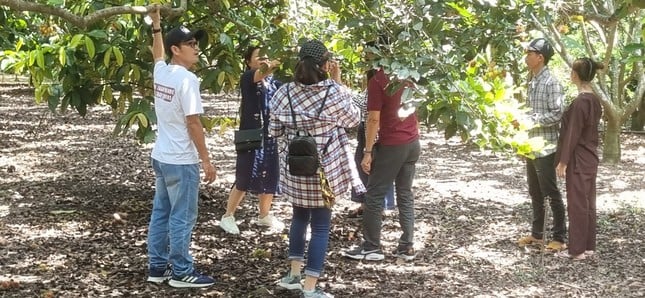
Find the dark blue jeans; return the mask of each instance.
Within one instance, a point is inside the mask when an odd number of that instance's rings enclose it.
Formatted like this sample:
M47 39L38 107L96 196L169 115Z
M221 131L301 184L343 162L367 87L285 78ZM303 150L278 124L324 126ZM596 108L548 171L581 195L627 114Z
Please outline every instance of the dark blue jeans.
M304 274L313 277L320 277L323 271L325 258L328 246L331 216L331 210L327 208L305 208L293 206L293 214L291 226L289 233L289 260L296 260L304 262L307 226L311 225L311 238L308 246L306 262Z
M358 170L360 179L367 188L368 176L362 169L361 164L364 155L363 151L365 147L365 123L361 122L358 127L357 137L357 141L358 141L354 157L356 166ZM394 185L392 184L389 189L384 198L385 209L389 210L394 209L395 206ZM352 191L351 200L358 203L365 203L365 195L359 195L355 193L354 188Z

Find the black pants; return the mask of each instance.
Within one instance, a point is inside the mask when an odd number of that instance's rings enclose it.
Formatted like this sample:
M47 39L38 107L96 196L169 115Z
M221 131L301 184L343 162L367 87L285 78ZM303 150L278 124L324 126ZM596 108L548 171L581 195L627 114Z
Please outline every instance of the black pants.
M532 204L533 217L532 226L532 236L538 239L543 239L544 217L545 210L544 205L545 196L550 198L550 205L553 216L553 226L551 230L553 234L552 239L564 243L566 239L565 209L560 191L558 190L554 163L555 153L539 158L533 160L527 159L526 165L527 171L527 178Z

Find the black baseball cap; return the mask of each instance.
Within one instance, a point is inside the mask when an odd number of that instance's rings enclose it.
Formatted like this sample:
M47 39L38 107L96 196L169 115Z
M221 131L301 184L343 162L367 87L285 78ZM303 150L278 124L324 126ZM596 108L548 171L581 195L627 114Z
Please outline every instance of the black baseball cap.
M546 39L542 38L537 38L530 42L530 43L526 48L527 51L532 51L537 52L543 55L546 59L550 59L554 54L554 52L553 48L549 42Z
M202 30L191 31L184 26L179 26L167 32L164 38L164 46L167 54L171 54L170 48L174 45L179 45L180 43L188 41L195 38L198 42L207 37L206 31Z
M302 45L299 52L298 56L300 60L309 57L313 59L316 64L320 65L329 58L331 57L331 52L330 54L328 50L323 43L317 40L309 40Z

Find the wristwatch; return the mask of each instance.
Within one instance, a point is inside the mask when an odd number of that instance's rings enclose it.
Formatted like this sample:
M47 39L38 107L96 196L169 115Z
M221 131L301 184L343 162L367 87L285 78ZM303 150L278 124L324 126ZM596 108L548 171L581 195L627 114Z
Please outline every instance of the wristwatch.
M159 33L163 30L160 28L153 28L152 31L153 34Z

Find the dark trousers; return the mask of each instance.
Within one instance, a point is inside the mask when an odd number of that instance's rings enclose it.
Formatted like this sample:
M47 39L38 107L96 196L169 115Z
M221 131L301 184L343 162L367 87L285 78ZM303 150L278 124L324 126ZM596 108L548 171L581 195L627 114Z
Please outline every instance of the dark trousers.
M364 156L365 140L365 135L366 131L365 122L361 122L358 127L357 136L357 145L354 157L354 160L359 173L359 176L364 185L367 187L368 175L362 170L361 165L362 160ZM389 210L394 209L395 205L394 190L394 185L392 184L389 189L384 199L385 209ZM365 194L360 195L356 194L355 190L352 187L351 200L358 203L364 203L365 199Z
M552 239L564 243L566 238L565 209L560 191L558 190L554 163L555 153L542 157L533 160L527 159L526 163L529 192L532 202L533 219L532 224L532 236L538 239L542 239L545 219L544 216L545 211L544 206L545 197L549 197L550 205L553 216Z
M414 220L414 198L412 187L416 166L420 153L420 143L418 139L408 144L388 146L380 145L375 145L373 149L373 158L370 174L368 178L367 191L365 198L366 205L363 215L363 249L367 250L380 249L380 242L382 223L383 199L394 181L396 189L396 199L399 211L399 222L402 232L398 247L403 250L413 246Z
M567 209L569 216L569 254L576 255L583 253L587 250L595 250L596 246L596 173L575 173L574 167L568 167L566 175L567 203L568 201Z

